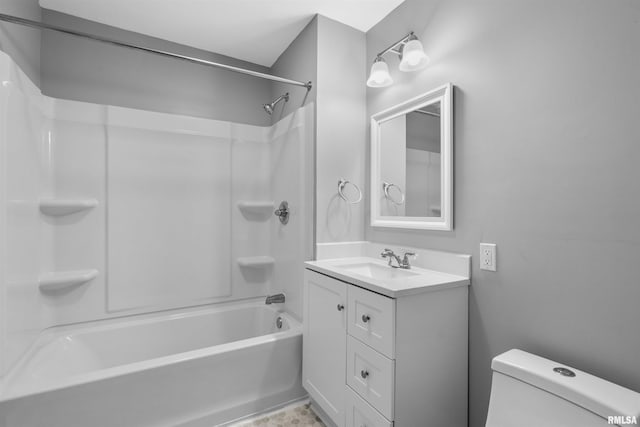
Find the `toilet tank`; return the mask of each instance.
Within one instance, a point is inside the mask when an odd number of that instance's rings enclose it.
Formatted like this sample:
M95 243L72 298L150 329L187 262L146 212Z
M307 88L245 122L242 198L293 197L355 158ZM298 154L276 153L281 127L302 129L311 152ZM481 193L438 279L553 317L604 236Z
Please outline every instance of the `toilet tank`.
M587 427L640 425L640 394L597 377L520 350L514 349L495 357L492 363L493 376L489 409L486 427L539 427L543 426L564 427Z

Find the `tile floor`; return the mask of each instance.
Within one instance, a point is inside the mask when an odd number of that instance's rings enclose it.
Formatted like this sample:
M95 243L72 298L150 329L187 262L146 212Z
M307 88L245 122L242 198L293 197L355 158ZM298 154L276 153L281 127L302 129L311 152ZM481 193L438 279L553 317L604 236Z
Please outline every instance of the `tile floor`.
M325 425L316 414L312 411L308 402L305 402L289 406L276 411L258 416L249 420L246 420L233 426L235 427L253 427L257 426L264 427L325 427Z

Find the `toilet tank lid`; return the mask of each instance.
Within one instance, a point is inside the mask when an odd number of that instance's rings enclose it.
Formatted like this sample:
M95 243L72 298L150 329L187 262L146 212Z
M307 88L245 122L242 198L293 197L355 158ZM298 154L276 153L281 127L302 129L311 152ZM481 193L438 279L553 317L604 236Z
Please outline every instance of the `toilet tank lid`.
M517 349L513 349L495 357L492 362L493 370L512 377L556 395L599 415L606 419L611 416L617 416L636 417L640 422L640 394L631 390L605 380L556 362ZM574 377L566 376L553 370L558 367L568 369L575 373Z

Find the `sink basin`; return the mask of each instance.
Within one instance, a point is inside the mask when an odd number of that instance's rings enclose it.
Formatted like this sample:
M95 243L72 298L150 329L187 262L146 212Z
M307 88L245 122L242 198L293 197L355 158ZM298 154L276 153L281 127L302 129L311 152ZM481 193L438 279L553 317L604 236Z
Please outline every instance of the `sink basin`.
M341 265L338 267L351 273L356 274L374 279L393 279L406 278L418 275L418 273L405 269L393 268L389 266L366 262Z

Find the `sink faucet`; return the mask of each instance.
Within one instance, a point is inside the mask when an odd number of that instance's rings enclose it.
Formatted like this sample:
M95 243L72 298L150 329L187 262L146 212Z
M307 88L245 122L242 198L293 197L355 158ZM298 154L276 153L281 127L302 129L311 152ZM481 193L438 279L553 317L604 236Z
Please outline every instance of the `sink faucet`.
M265 304L270 305L268 304L277 303L284 303L285 301L285 294L283 293L279 293L281 294L270 295L266 297Z
M381 254L381 258L388 258L388 265L393 268L410 269L411 267L409 257L415 256L415 253L411 252L405 252L402 259L391 250L389 249L385 249ZM393 265L393 260L396 260L397 265Z

